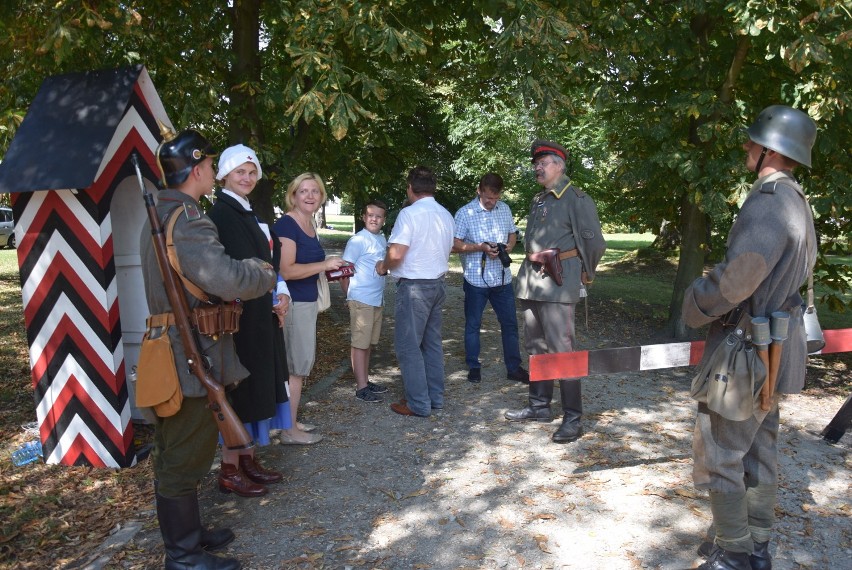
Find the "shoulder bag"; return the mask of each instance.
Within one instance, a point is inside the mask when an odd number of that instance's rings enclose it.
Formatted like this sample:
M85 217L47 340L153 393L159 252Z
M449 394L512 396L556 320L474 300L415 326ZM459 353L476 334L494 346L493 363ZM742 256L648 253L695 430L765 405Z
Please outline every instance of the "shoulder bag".
M318 291L317 306L318 312L323 312L329 308L331 304L330 291L325 270L319 273L318 286Z
M723 318L726 335L724 339L702 363L693 379L690 394L692 398L701 403L706 403L709 409L732 421L742 421L751 417L760 404L760 391L767 377L766 367L758 355L752 340L750 330L751 316L739 306Z

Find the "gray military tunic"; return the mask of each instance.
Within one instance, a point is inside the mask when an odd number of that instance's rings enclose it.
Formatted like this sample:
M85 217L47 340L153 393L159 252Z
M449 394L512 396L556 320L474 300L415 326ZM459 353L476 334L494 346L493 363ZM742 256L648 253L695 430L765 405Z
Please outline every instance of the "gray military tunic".
M816 259L816 238L809 206L801 188L789 172L782 171L760 178L755 182L740 211L729 235L725 260L716 266L704 277L697 279L684 294L683 317L688 326L696 328L712 322L703 354L708 357L725 336L718 318L742 303L751 316L768 316L775 311L790 312L788 339L784 344L776 389L778 393L796 393L803 389L807 354L801 306L803 301L799 291Z
M606 245L595 205L591 198L581 190L571 185L568 177L563 176L557 182L553 189L540 192L533 200L524 237L525 251L529 253L555 247L564 252L575 248L579 250L579 256L562 261L563 277L563 286L557 286L551 277L542 275L538 270L538 265L525 260L521 265L516 280L516 295L518 299L549 302L576 303L580 300L580 285L581 273L585 272L590 280L594 279L596 268L606 249Z
M182 270L188 279L207 293L226 301L254 298L264 294L275 285L277 278L271 266L256 259L235 260L228 256L219 240L216 227L193 198L179 191L167 189L159 192L156 210L161 223L165 223L170 212L177 208L183 209L176 222L173 234L174 247ZM166 497L180 497L194 494L199 480L206 474L215 455L217 426L207 406L206 390L188 367L184 350L177 328L171 325L169 334L184 398L180 409L175 415L156 419L152 458L159 494ZM201 352L210 358L212 377L225 385L235 384L247 376L249 372L238 362L232 335L225 334L216 339L204 336L199 338ZM149 313L159 314L171 311L152 241L150 223L145 222L140 239L142 267ZM201 302L184 289L190 308L198 306Z
M188 279L208 294L226 301L237 299L251 299L266 294L276 283L276 275L269 265L257 259L236 260L229 257L220 241L216 226L202 211L199 205L192 197L176 190L166 189L158 193L157 212L162 224L166 221L169 213L178 207L186 209L178 218L174 228L173 241L182 270ZM226 333L215 340L209 337L200 336L200 350L211 359L213 377L225 385L236 383L248 376L248 370L238 361L232 336ZM171 311L151 238L150 224L146 222L143 227L140 244L142 267L149 313L158 314ZM171 326L169 332L184 397L206 397L206 390L188 367L177 327ZM185 290L190 310L202 303Z
M778 393L796 393L803 388L807 353L799 290L815 260L816 238L809 206L801 189L789 172L777 172L756 180L730 232L725 260L691 285L684 296L683 317L688 326L696 327L711 323L704 354L707 358L725 337L719 317L741 304L753 316L770 316L773 311L790 312L788 338L783 347L776 389ZM709 410L706 404L699 404L693 444L693 479L696 486L721 493L745 493L747 487L770 486L777 484L777 437L779 425L779 410L776 397L770 410L755 409L754 415L743 421L730 421Z

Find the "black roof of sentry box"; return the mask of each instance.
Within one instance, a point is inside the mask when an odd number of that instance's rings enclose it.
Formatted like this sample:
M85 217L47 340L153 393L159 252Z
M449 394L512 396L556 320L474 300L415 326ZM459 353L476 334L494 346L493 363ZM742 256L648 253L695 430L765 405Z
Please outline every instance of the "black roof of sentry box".
M10 193L46 190L87 188L93 183L104 155L131 97L133 88L144 66L137 66L52 76L44 80L0 165L0 193Z

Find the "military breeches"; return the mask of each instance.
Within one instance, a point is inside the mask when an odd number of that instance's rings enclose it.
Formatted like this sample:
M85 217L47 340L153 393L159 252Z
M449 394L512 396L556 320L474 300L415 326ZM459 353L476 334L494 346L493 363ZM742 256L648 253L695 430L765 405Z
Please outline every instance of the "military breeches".
M158 418L155 425L154 448L152 454L155 476L159 482L158 493L163 496L171 498L183 496L195 493L200 479L208 473L215 454L218 441L218 431L215 421L206 405L208 401L206 398L184 398L180 410L173 416L165 418Z
M524 326L525 347L529 355L542 354L574 351L575 337L574 319L575 309L575 304L525 300L518 300L522 311Z
M779 410L777 396L769 413L758 409L759 413L744 421L730 421L709 410L705 404L699 404L693 441L693 453L694 457L693 480L696 487L723 493L745 492L747 488L762 485L773 485L777 483L777 444L779 425Z

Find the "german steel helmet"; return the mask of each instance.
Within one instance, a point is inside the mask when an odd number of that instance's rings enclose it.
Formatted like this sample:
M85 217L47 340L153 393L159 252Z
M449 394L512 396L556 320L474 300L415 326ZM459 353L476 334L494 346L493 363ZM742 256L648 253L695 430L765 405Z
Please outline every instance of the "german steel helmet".
M817 130L816 123L804 112L787 106L779 105L772 105L761 111L754 123L745 130L752 142L779 153L807 167L811 167L811 151L816 139Z
M193 167L208 157L217 157L217 152L209 141L197 131L190 129L185 130L176 135L173 130L160 124L163 141L158 147L156 152L157 162L160 171L162 187L176 187L183 183L187 178Z

